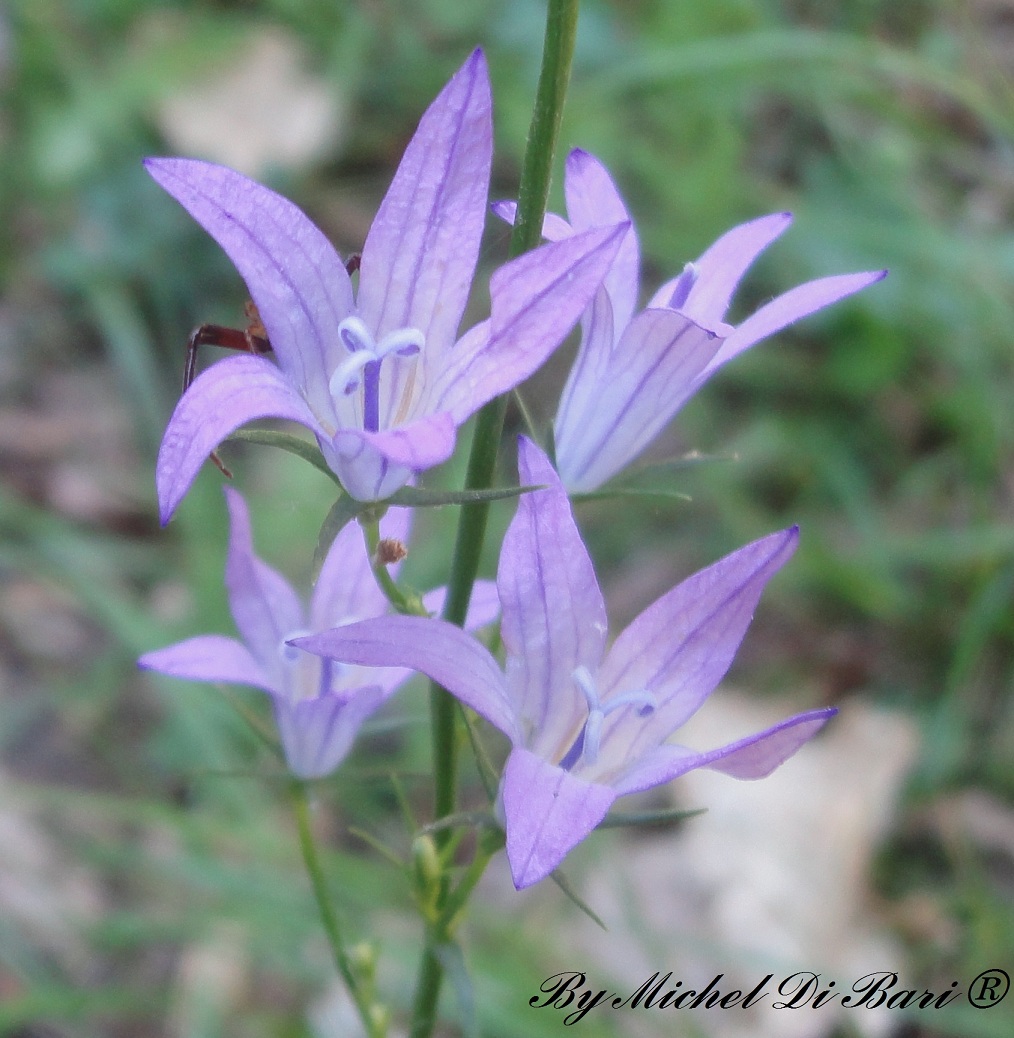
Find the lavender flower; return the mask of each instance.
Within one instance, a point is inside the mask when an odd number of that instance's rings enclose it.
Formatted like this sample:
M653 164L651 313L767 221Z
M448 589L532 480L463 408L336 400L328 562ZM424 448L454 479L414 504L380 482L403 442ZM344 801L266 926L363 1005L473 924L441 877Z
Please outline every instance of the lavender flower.
M244 278L279 363L245 353L219 361L202 374L180 400L163 439L155 473L162 521L167 522L210 451L239 426L256 418L276 417L301 423L313 432L328 463L353 498L376 501L390 496L417 472L446 460L453 452L456 428L480 406L530 375L569 332L600 282L626 228L600 228L528 254L500 268L491 279L491 316L455 341L474 275L484 222L492 151L491 99L485 57L477 50L424 114L363 246L357 293L337 252L297 206L226 167L184 159L148 159L147 171L220 243Z
M363 721L412 674L398 667L368 670L323 660L286 643L289 639L387 612L388 605L373 576L362 533L355 522L344 527L334 541L324 561L307 611L289 582L254 554L247 506L238 491L225 488L230 518L230 539L226 567L226 582L231 610L242 640L219 635L203 635L142 655L138 666L177 678L253 686L270 694L288 768L301 779L322 778L345 758ZM493 585L485 581L477 585L468 622L477 627L494 619L498 610ZM410 512L394 508L382 520L382 535L400 540L407 538ZM422 598L427 610L440 610L445 592L440 588Z
M791 213L775 213L735 227L716 241L700 258L659 289L644 310L635 315L639 291L639 247L632 224L610 270L582 322L582 343L562 395L554 426L557 467L564 483L572 493L596 490L642 452L697 389L726 362L753 345L798 320L856 292L886 276L886 270L828 277L805 283L773 299L735 328L723 322L732 294L753 260L790 225ZM606 167L588 153L574 149L567 159L565 189L569 222L551 213L544 222L544 237L557 241L590 228L631 220ZM493 209L506 220L513 220L515 204L500 202Z
M836 711L827 708L800 714L758 733L703 753L666 740L696 712L725 674L744 635L764 585L794 551L798 534L794 528L765 537L735 552L672 589L637 617L606 652L606 609L590 559L576 527L563 486L546 458L533 443L521 440L520 481L547 488L524 495L504 541L497 573L507 673L478 641L443 621L398 616L358 623L293 642L311 652L346 663L409 666L425 672L505 734L513 743L499 789L514 884L520 889L541 880L558 866L568 852L597 826L617 797L664 783L694 768L711 768L741 779L763 778L807 741Z

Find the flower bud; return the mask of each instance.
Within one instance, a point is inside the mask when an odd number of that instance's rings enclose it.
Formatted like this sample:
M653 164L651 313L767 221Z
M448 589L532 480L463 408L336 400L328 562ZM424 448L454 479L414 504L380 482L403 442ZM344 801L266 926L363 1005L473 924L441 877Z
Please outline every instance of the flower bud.
M423 833L414 839L412 846L412 878L415 898L424 916L431 920L435 917L443 870L435 842L431 835Z

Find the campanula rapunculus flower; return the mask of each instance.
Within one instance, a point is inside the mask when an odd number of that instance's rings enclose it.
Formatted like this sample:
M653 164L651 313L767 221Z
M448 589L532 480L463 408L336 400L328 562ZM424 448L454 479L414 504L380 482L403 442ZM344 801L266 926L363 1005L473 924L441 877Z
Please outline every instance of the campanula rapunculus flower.
M697 260L658 290L645 309L637 313L640 263L638 240L632 224L602 285L582 321L582 342L561 398L554 424L556 461L561 478L571 492L594 491L637 457L652 441L696 390L728 360L797 320L842 299L885 277L886 270L826 277L806 283L776 297L734 328L724 320L735 287L757 256L789 226L791 213L777 213L737 226L722 236ZM622 199L606 168L589 153L574 149L566 160L565 191L568 220L551 213L544 222L544 237L555 242L595 227L631 221ZM514 203L497 203L493 209L505 219L513 220Z
M486 211L492 151L491 97L485 58L476 50L423 115L363 246L357 291L338 253L301 210L275 193L224 167L186 159L147 159L150 175L217 240L243 277L278 362L243 353L211 364L182 397L169 423L158 458L156 477L162 522L168 521L210 451L239 426L257 418L274 417L300 422L314 433L325 459L352 497L367 501L388 498L416 473L448 459L454 448L456 428L485 402L508 390L536 370L578 320L606 271L626 228L602 228L535 250L499 268L490 280L491 317L457 337L474 275Z
M226 494L230 519L230 538L226 566L226 584L230 606L241 639L214 634L198 636L142 656L138 666L177 678L258 687L269 694L288 767L295 776L305 779L319 778L333 771L348 753L361 725L412 673L404 668L371 669L334 663L288 645L286 640L388 612L388 603L373 577L363 535L355 522L345 526L328 550L307 609L288 581L254 554L248 509L241 495L227 486ZM484 581L476 586L468 622L477 627L494 619L498 610L494 585ZM380 523L383 536L404 541L409 527L409 510L392 508ZM443 604L444 588L423 596L425 608L437 612Z
M792 528L751 543L675 587L638 616L607 650L606 607L590 559L575 524L565 490L545 456L533 443L522 439L520 454L521 483L547 487L524 495L502 546L497 581L507 673L477 640L443 621L397 616L354 624L295 642L306 649L345 663L409 666L426 673L505 734L513 744L499 788L508 857L515 885L520 889L543 879L600 823L617 797L664 783L694 768L710 768L741 779L762 778L784 761L836 712L832 709L810 711L716 749L699 751L667 741L702 705L729 668L765 584L794 551L798 533Z

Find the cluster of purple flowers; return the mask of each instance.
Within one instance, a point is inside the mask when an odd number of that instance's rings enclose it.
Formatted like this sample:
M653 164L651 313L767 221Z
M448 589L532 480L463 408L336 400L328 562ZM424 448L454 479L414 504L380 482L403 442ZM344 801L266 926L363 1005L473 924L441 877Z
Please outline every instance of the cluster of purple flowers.
M597 489L639 455L692 394L725 362L783 327L882 278L884 271L822 278L784 293L734 328L723 320L733 291L752 260L789 225L789 213L773 214L732 229L661 288L639 313L639 251L635 229L607 170L587 152L572 151L566 169L567 218L547 216L542 246L500 267L490 279L490 317L458 335L475 272L487 208L492 151L491 97L485 60L477 50L429 106L364 243L357 286L324 234L293 204L230 169L185 159L151 159L147 170L221 244L245 280L276 359L242 353L210 365L183 395L167 427L156 468L161 517L167 523L210 451L237 428L255 418L283 418L310 428L326 461L352 499L382 502L420 473L452 456L457 428L482 405L528 378L581 320L581 344L554 421L556 468L536 444L523 438L519 448L520 483L541 488L523 495L503 543L496 585L478 583L466 627L480 627L500 614L505 670L473 634L431 617L393 615L375 581L365 543L353 525L332 543L307 610L289 583L254 554L246 505L237 492L226 491L232 528L225 577L240 640L208 634L144 655L140 666L178 677L255 686L270 695L288 767L300 778L324 777L344 759L362 722L416 670L430 676L507 736L511 744L497 803L515 885L523 888L545 877L601 822L615 799L705 766L741 779L766 776L816 732L835 711L814 710L714 750L695 751L668 740L703 703L727 671L766 583L795 550L795 528L763 537L689 578L653 603L609 645L603 597L567 495ZM409 516L395 507L384 517L384 535L405 541ZM423 599L429 612L439 610L439 590ZM500 202L497 215L512 221L514 205Z

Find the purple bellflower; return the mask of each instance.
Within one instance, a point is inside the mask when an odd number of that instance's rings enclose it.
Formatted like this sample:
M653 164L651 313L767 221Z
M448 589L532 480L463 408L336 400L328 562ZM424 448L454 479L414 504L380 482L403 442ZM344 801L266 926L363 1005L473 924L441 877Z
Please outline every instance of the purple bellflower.
M453 452L457 427L485 402L513 387L537 369L578 320L604 276L626 228L600 228L533 251L501 267L491 278L491 316L457 338L477 263L486 210L492 151L491 97L485 58L477 50L453 77L422 118L364 243L357 291L340 257L318 228L294 204L232 170L204 162L175 158L147 159L147 170L225 250L245 281L278 362L243 353L212 364L184 394L170 420L158 456L156 478L162 522L168 521L210 451L243 423L271 416L301 423L313 432L326 460L352 498L367 501L388 498L416 473L446 460Z
M565 490L545 456L532 442L521 440L520 481L547 488L524 495L503 543L498 573L506 674L481 643L444 621L398 616L362 622L294 642L327 658L356 664L409 666L426 673L505 734L513 744L499 787L508 858L516 888L524 888L544 878L601 822L617 797L664 783L694 768L711 768L743 780L765 777L805 742L837 711L827 708L800 714L758 733L703 753L666 740L699 709L725 674L744 635L765 583L794 552L798 532L792 528L751 543L675 587L637 617L606 652L606 607L590 559L575 524Z
M270 697L287 764L292 773L303 780L323 777L335 769L347 754L361 725L412 673L404 668L368 669L326 661L287 644L288 639L386 613L389 606L373 575L363 535L355 522L345 526L334 541L324 561L307 610L289 582L254 554L248 510L240 494L225 487L230 519L230 538L226 567L226 582L230 606L241 640L220 635L202 635L143 655L138 666L174 677L198 681L247 685L264 690ZM468 620L477 627L493 620L499 611L492 583L477 583ZM383 536L402 540L408 535L410 511L393 507L381 522ZM439 611L446 591L439 589L423 597L426 609Z
M632 223L604 281L582 321L582 342L561 398L554 425L556 461L561 478L571 492L592 492L636 458L652 441L696 390L728 360L797 320L842 299L883 278L887 271L866 272L821 278L799 286L770 301L736 327L725 324L725 315L737 284L756 257L789 226L791 213L775 213L738 226L722 235L695 263L688 263L681 274L664 284L635 317L639 291L639 245ZM566 162L565 191L568 221L549 213L544 223L544 237L555 242L599 226L631 221L617 188L603 165L589 153L574 149ZM515 203L500 202L493 208L503 219L513 220Z

